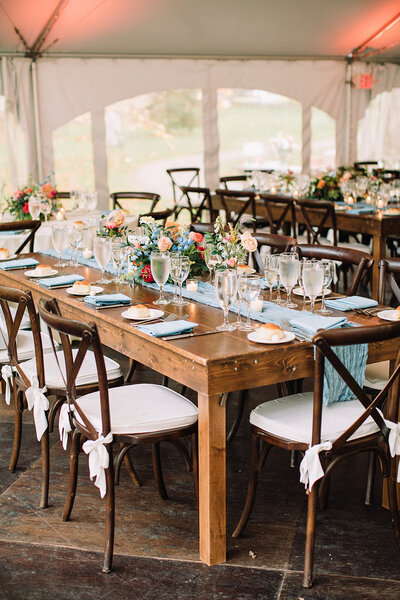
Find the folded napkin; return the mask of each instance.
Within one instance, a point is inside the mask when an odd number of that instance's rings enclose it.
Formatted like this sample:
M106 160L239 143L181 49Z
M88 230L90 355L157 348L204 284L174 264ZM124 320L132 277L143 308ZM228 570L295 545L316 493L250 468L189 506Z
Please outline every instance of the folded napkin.
M326 317L310 313L309 315L303 315L290 319L291 330L296 333L300 334L309 339L310 339L321 329L327 329L338 328L347 322L347 317Z
M199 325L196 323L184 320L177 320L173 322L164 322L153 324L145 324L137 327L141 332L145 333L154 337L160 337L178 334L183 333L191 332L194 327Z
M326 304L329 308L344 311L369 308L377 306L378 302L372 299L359 296L349 296L345 298L331 299L326 299Z
M84 280L83 276L76 274L70 274L72 275L67 275L50 278L41 279L37 282L41 285L45 287L50 288L72 284L78 281Z
M375 209L374 208L370 206L365 206L367 207L361 207L349 209L347 212L347 214L351 214L355 215L363 213L367 214L368 213L374 213L375 211Z
M11 235L16 235L20 234L24 232L24 230L13 230L11 231L2 231L1 230L0 235L6 235L4 236Z
M26 258L22 259L19 259L1 262L0 264L0 268L4 270L9 270L17 268L24 268L35 267L38 263L39 262L35 259L31 258Z
M131 303L131 298L121 293L115 294L106 294L94 296L85 296L85 303L96 306L105 306L111 304L118 304L125 305Z

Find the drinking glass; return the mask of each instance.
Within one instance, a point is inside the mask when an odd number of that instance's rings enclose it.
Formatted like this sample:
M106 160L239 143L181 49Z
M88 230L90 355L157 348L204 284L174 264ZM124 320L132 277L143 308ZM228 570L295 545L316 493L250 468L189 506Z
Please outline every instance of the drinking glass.
M78 206L79 211L86 211L88 208L87 201L88 193L85 191L80 191L77 196Z
M300 290L302 294L303 298L302 312L308 312L306 306L306 295L303 282L303 274L304 260L299 262L299 274L298 281Z
M67 266L67 262L62 262L61 257L62 251L64 250L66 243L66 230L65 226L61 224L55 223L52 227L52 240L54 249L57 251L58 257L58 262L54 265L57 267L62 267Z
M293 288L297 282L299 274L299 256L295 253L284 253L279 256L279 270L280 280L284 286L287 292L287 299L285 306L289 308L296 308L296 304L291 301L291 293Z
M121 276L121 271L126 258L127 254L128 247L124 244L120 238L116 238L111 240L111 246L112 248L111 253L112 257L112 261L117 270L116 278L113 281L118 284Z
M83 232L82 228L71 225L68 229L67 238L68 244L70 248L71 253L70 260L70 266L78 266L77 255L78 248L83 238Z
M40 212L44 215L45 219L45 221L48 221L48 217L52 210L52 205L51 200L46 197L43 197L40 202Z
M327 260L321 260L320 263L322 265L324 273L323 281L322 296L322 303L321 308L316 312L323 314L330 314L334 312L326 307L325 298L325 292L328 288L332 281L334 272L334 262Z
M105 278L105 268L109 262L111 257L112 250L111 239L108 237L96 236L94 243L94 255L97 262L101 269L101 279L95 282L101 284L105 284L109 282L109 280Z
M171 277L178 282L179 290L179 298L173 299L171 303L180 306L184 306L189 304L189 302L182 299L182 284L187 278L189 274L190 270L190 259L186 256L179 255L171 258Z
M228 314L229 309L235 299L237 290L237 278L236 271L230 270L225 270L223 271L217 271L215 275L215 281L214 285L217 299L224 312L224 320L222 324L215 328L222 331L230 331L235 329L235 324L229 323Z
M242 329L246 331L252 331L254 328L251 323L250 318L251 302L257 298L259 294L260 290L261 281L259 275L242 275L238 277L238 287L245 303L247 308L247 319L245 324L243 324Z
M276 255L268 255L265 257L264 270L265 279L270 291L269 297L269 301L272 302L272 295L273 287L276 285L278 277L279 259L279 255L275 254Z
M37 220L39 217L41 209L41 200L40 196L30 196L28 203L29 212L32 218L32 220Z
M97 206L98 199L96 190L91 192L87 192L86 195L86 203L87 209L88 211L92 211L96 210Z
M152 304L160 305L169 304L168 300L166 300L164 296L164 292L163 288L169 276L170 272L170 258L169 254L160 252L151 252L151 269L153 277L156 282L160 288L160 294L159 299Z
M303 266L303 283L306 295L310 297L311 303L311 313L315 313L314 306L316 297L321 293L323 287L324 277L324 267L319 263L321 262L304 261Z
M171 266L171 270L170 275L174 283L174 294L172 299L171 304L175 304L178 300L178 280L175 276L176 271L172 268L172 266L173 258L181 256L179 252L172 251L168 254L170 254Z
M212 254L213 246L210 244L206 244L204 250L204 258L208 269L210 273L210 283L213 284L214 274L215 269L221 262L221 256Z
M244 299L242 291L243 291L239 284L239 280L238 282L237 289L237 295L238 309L237 318L234 324L236 329L241 330L245 330L246 325L241 319L241 304Z

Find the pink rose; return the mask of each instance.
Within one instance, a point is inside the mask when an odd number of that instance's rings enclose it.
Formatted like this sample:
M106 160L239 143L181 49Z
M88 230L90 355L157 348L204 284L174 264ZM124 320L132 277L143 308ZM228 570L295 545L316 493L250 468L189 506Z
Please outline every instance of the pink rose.
M189 235L190 239L194 241L196 243L200 243L203 241L203 237L202 234L192 231Z
M167 251L171 248L172 244L172 240L168 237L164 236L162 238L161 236L158 242L158 249L162 252Z
M237 260L234 256L226 261L226 264L227 266L232 268L236 266L237 262Z
M257 248L258 244L256 239L250 235L243 238L242 239L242 245L245 250L249 252L254 252Z
M105 223L105 227L108 229L115 229L119 227L119 225L114 221L110 220Z

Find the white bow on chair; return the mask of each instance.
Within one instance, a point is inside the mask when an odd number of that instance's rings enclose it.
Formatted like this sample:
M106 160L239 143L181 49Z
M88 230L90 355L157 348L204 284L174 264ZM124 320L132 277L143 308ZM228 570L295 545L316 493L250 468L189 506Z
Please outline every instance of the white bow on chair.
M33 410L36 433L38 441L40 441L48 426L46 412L49 408L49 402L45 394L47 390L46 386L40 390L37 376L32 376L31 386L25 392L26 397L29 410Z
M328 451L332 449L332 442L324 442L310 447L306 452L300 464L300 482L305 483L305 488L311 491L315 482L324 476L324 471L320 462L319 453L322 451Z
M87 440L82 447L85 453L89 455L89 464L90 478L95 477L95 486L99 487L101 498L105 496L107 489L106 483L105 470L109 465L109 455L105 444L111 443L113 439L111 431L105 438L100 434L97 440Z
M62 442L62 446L65 451L67 449L68 439L68 435L72 430L70 420L69 413L74 411L74 406L66 404L62 405L59 416L59 429L60 439Z
M385 420L385 424L390 430L388 441L389 445L390 452L392 457L395 457L396 455L400 456L400 423L395 423L386 419ZM400 482L400 460L399 462L397 476L397 482Z
M13 380L13 374L16 370L15 368L10 365L4 365L1 369L1 375L6 384L5 400L8 406L9 404L10 406L11 396L11 388Z

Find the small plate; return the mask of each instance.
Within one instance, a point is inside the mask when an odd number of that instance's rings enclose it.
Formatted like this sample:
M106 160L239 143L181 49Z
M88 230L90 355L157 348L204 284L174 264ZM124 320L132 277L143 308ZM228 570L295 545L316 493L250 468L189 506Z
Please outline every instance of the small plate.
M17 258L17 254L9 254L11 255L7 258L0 258L0 261L6 261L11 260Z
M58 272L58 270L52 269L53 270L49 273L45 275L39 275L35 273L34 272L33 270L25 271L24 274L25 275L32 278L41 278L50 277L56 275Z
M376 316L383 320L392 321L399 321L398 314L400 313L396 310L384 310L375 314L375 317Z
M128 314L128 310L121 313L121 317L122 316L127 319L132 320L138 320L142 321L154 319L158 318L164 315L164 311L156 309L149 308L150 316L148 317L134 317Z
M257 343L268 344L275 344L286 343L291 341L295 338L295 334L292 332L284 331L285 336L282 338L278 340L263 340L259 339L257 330L253 332L250 332L247 336L249 340Z
M66 289L66 292L71 295L82 296L90 296L95 295L103 291L104 288L97 286L95 286L91 285L90 290L91 288L90 294L85 293L87 292L82 292L71 287Z
M253 268L248 267L250 268L246 269L241 269L237 270L237 272L239 275L244 274L244 275L248 275L256 273L256 270Z
M302 288L297 287L292 290L292 292L294 295L303 297L303 293L301 289ZM331 289L327 289L326 291L325 289L325 296L331 295L332 291ZM323 296L320 294L317 296L319 298Z

